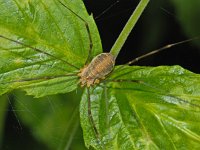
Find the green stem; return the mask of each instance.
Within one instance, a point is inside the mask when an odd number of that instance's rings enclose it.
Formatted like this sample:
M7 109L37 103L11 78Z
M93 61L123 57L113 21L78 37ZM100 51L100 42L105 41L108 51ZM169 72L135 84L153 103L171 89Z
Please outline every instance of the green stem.
M141 0L140 2L133 13L132 14L122 31L119 36L112 48L111 47L110 53L114 55L115 57L115 59L118 55L120 51L126 40L131 32L131 31L135 25L142 13L150 0Z

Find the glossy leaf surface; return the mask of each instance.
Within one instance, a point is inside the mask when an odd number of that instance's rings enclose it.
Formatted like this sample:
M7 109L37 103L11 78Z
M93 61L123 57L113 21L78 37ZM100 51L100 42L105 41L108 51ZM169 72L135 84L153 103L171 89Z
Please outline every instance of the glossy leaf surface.
M77 73L84 65L87 59L91 42L89 36L91 35L93 46L91 57L95 56L102 50L96 26L91 16L88 15L81 0L62 2L68 7L83 18L89 25L89 29L92 34L88 34L88 32L84 21L79 18L66 8L57 0L33 0L29 1L1 0L0 3L0 51L1 55L0 56L0 94L2 94L16 88L20 88L26 91L30 95L34 95L35 97L39 97L52 94L69 92L77 88ZM23 43L20 44L4 38L4 37ZM68 74L73 74L73 76L68 76ZM40 49L35 51L34 48Z
M92 103L92 111L100 136L99 142L97 141L88 119L87 108L86 91L82 98L80 111L81 111L82 126L84 133L87 147L91 146L97 149L160 149L196 149L200 147L200 76L184 69L178 66L173 66L169 67L165 66L155 67L144 67L134 66L130 67L118 67L107 80L99 86L90 90Z

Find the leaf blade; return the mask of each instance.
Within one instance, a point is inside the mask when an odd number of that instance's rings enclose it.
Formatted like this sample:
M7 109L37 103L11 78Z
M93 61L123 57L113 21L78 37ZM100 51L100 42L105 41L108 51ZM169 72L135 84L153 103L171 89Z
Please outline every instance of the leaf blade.
M102 96L97 99L92 99L93 107L93 115L97 125L98 130L101 136L100 142L93 143L92 141L96 139L94 133L89 135L88 128L86 128L84 123L82 126L83 130L86 135L86 146L91 146L97 149L100 149L98 143L102 143L108 150L110 147L122 149L162 149L163 147L173 149L192 148L196 148L200 146L199 142L200 136L199 124L200 112L200 99L199 82L200 78L199 75L188 71L178 66L141 67L137 66L125 67L125 65L122 69L116 68L111 76L110 75L104 85L95 88L91 93L91 97L98 94L101 95L105 95L103 88L107 88L106 97ZM105 115L105 106L101 112L99 107L106 98L108 101L108 116ZM87 117L87 111L80 107L81 116ZM105 126L107 116L109 118L109 127ZM81 102L86 107L86 100L83 98ZM111 80L115 80L116 82L111 82ZM87 121L87 125L91 127ZM124 82L119 82L117 81L126 81Z
M63 6L58 1L52 0L51 1L45 0L20 1L8 0L10 1L1 0L0 3L1 10L0 15L0 53L1 53L0 57L1 61L0 66L1 72L0 70L1 81L0 85L2 88L0 94L2 94L16 88L23 88L30 83L28 82L25 83L19 82L21 84L14 83L14 81L22 80L32 78L44 78L63 75L72 73L75 74L83 67L88 55L88 50L90 46L89 34L88 33L84 22ZM77 0L72 2L67 1L63 3L66 5L76 13L86 20L89 25L89 29L91 33L91 37L93 44L93 49L91 54L91 58L102 51L100 39L96 26L92 17L88 15L82 1ZM60 81L60 88L54 87L56 92L51 91L52 87L47 90L45 94L41 94L38 88L37 92L31 92L27 89L28 93L36 96L37 97L59 93L68 92L76 89L78 82L77 78L72 81L74 82L62 83ZM43 89L47 89L49 84L53 84L54 80L48 80L48 82L44 82L42 81ZM37 80L34 85L33 80L30 84L29 89L33 84L35 88L41 80ZM12 82L9 86L3 85L6 82ZM66 90L60 89L66 85ZM71 85L68 90L69 84L73 84L71 89ZM6 39L7 38L12 39L13 41ZM64 78L60 78L60 80L64 80Z

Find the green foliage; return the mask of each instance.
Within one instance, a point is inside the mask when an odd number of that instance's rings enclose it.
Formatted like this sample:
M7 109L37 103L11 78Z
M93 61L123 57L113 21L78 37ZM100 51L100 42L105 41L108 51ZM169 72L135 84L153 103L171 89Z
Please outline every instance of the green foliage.
M21 109L28 107L28 113L18 112L20 118L27 127L31 128L34 136L39 140L47 144L50 149L64 148L67 143L71 133L76 129L77 117L73 119L72 123L67 122L74 112L69 106L69 101L74 101L75 107L80 98L80 119L86 147L92 147L96 149L198 149L200 146L200 131L199 127L200 117L200 76L177 66L143 67L137 66L117 66L111 75L98 85L90 88L90 96L92 103L92 114L99 133L99 140L94 133L93 127L89 121L87 103L88 95L85 89L81 99L76 93L66 96L63 101L63 96L52 96L54 104L61 106L53 112L48 100L39 101L35 101L28 97L22 98L20 94L15 94L20 98L20 103L15 103L16 108ZM84 22L63 6L56 0L32 0L28 1L16 0L0 0L0 44L0 95L15 89L20 89L25 90L27 94L37 97L41 97L54 94L70 92L77 89L78 81L77 73L84 65L87 59L90 43L88 33ZM89 26L93 43L92 57L102 52L101 44L98 32L92 16L88 15L81 0L66 1L63 3L87 21ZM1 37L3 36L24 43L25 45L21 45ZM41 49L43 52L30 48L27 45ZM65 140L56 142L54 137ZM72 76L64 76L68 74L76 74ZM66 128L69 124L71 131ZM56 130L55 126L61 127ZM76 145L72 148L78 149ZM47 109L42 109L47 105ZM26 107L24 108L24 103L26 103ZM32 115L37 117L29 117Z
M63 76L70 73L77 73L78 69L83 67L88 55L89 45L90 47L89 36L85 26L85 23L58 2L57 0L45 1L38 0L28 1L1 0L0 3L1 8L0 15L0 35L19 41L27 45L40 49L45 52L42 53L27 47L8 40L6 39L0 38L0 46L1 50L0 61L1 59L0 68L0 95L13 89L20 88L28 92L26 93L38 97L52 94L69 92L77 88L77 77ZM92 56L96 55L101 52L102 49L97 29L91 15L89 17L84 7L82 1L77 0L72 2L66 2L65 4L82 17L89 23L90 33L96 33L91 35L94 45L92 53ZM19 81L25 79L59 76L64 75L60 77L49 80L39 79L41 80L33 80L30 82L11 82L14 81ZM43 53L48 53L54 56L54 57L45 54ZM78 67L76 68L70 65L71 64ZM69 62L67 64L63 61Z
M87 147L91 146L97 149L148 149L196 149L200 147L200 132L199 128L200 116L200 76L184 69L178 66L174 66L170 67L166 66L154 67L145 67L135 66L127 67L117 67L111 76L107 79L108 81L91 90L92 106L92 112L100 134L100 144L95 139L95 135L94 135L87 117L87 102L86 100L87 94L85 93L81 101L80 109L82 122L81 121ZM109 80L120 80L124 80L124 82L112 82ZM108 107L106 108L106 100Z

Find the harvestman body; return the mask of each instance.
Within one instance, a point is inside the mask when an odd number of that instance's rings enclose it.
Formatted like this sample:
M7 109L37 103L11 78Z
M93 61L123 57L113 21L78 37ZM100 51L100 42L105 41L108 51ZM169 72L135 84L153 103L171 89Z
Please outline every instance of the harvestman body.
M102 53L93 58L93 59L90 64L85 66L83 69L81 69L79 74L78 75L80 78L80 82L82 87L86 85L88 87L95 84L100 82L100 79L104 79L106 75L107 75L112 72L113 69L115 65L115 57L110 53Z

